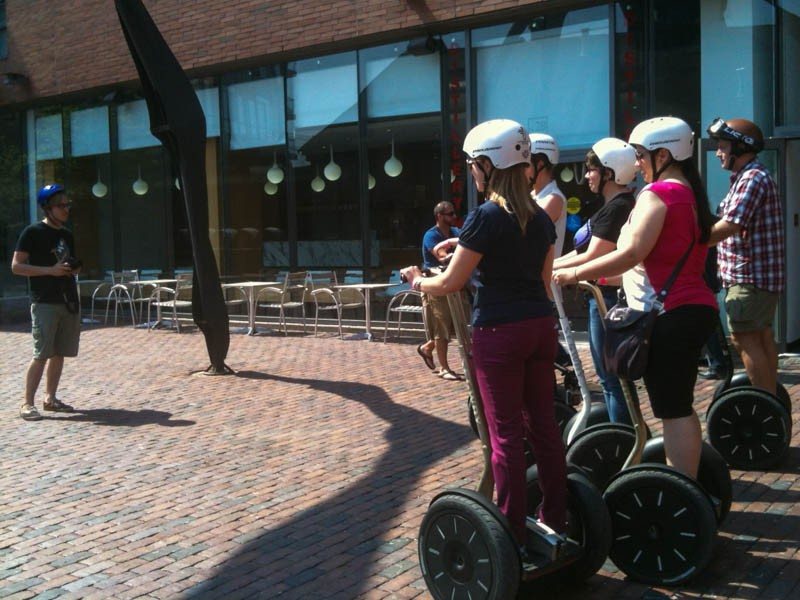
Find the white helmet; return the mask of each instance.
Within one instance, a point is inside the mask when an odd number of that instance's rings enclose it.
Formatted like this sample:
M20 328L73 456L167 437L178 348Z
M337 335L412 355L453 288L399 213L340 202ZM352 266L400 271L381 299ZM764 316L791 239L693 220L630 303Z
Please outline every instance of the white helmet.
M629 144L642 146L649 151L664 148L670 151L674 160L678 162L692 157L694 144L694 134L688 124L679 118L671 117L656 117L639 123L630 134L628 142Z
M496 119L483 122L471 129L464 139L463 150L471 159L483 156L489 159L495 168L502 169L508 168L518 164L529 164L530 156L530 142L527 133L522 125L515 121L507 119Z
M615 178L615 182L621 185L627 185L633 180L636 174L636 152L632 146L620 139L609 137L600 140L592 146L592 150L597 156L602 165L614 171Z
M552 165L558 164L559 160L559 148L557 143L553 137L549 135L541 133L533 133L529 136L531 144L531 155L544 154Z

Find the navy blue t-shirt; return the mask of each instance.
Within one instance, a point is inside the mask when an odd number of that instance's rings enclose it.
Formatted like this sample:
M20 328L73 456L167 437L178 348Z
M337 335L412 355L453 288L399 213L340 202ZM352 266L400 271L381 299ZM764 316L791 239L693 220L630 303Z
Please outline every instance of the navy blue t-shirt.
M482 326L514 322L553 314L541 275L543 266L549 250L556 240L556 232L553 222L543 210L537 210L529 222L524 235L515 216L493 202L487 201L468 215L459 238L459 244L483 255L478 267L477 288L473 309L473 325Z
M437 226L432 226L424 235L422 245L423 263L423 267L428 269L439 266L440 262L432 253L433 248L439 243L447 239L438 228ZM459 228L451 227L450 233L450 237L457 237L461 234Z

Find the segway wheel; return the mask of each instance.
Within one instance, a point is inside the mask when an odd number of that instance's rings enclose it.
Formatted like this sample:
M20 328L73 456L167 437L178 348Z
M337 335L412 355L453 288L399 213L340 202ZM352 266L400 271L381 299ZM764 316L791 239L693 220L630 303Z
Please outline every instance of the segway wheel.
M586 426L587 429L592 426L610 422L607 408L604 402L597 402L593 401L589 409L589 415ZM565 444L567 443L567 436L574 422L580 417L580 413L576 412L570 419L562 430L562 438Z
M791 415L777 398L762 390L755 388L744 388L727 391L713 402L706 415L707 430L709 441L732 467L748 470L768 469L775 466L781 462L788 451L791 439Z
M603 496L606 501L611 516L614 539L609 557L619 569L634 580L655 585L678 585L687 581L706 567L711 558L716 526L715 517L710 500L696 483L674 470L645 465L623 471L610 483Z
M567 480L568 491L567 504L567 536L578 543L583 549L583 555L576 561L546 577L568 582L582 582L597 573L607 559L612 541L612 533L611 520L599 490L581 470L570 465ZM534 466L527 470L528 515L535 518L542 499L542 493L538 483L538 468Z
M421 569L430 592L435 599L468 598L487 600L504 600L515 597L519 585L521 570L519 556L513 539L495 514L475 499L463 495L447 493L435 499L429 507L420 527L418 546L418 553Z
M712 446L708 442L703 442L698 473L697 481L715 502L715 511L718 525L722 524L729 513L732 503L732 482L728 465L723 456ZM666 461L663 437L659 436L648 441L643 450L641 463L656 463L666 465Z
M604 489L611 478L621 470L635 442L635 434L633 428L625 425L607 423L593 426L576 436L567 450L566 459L568 463L578 466L583 470L594 485L599 489Z
M731 378L730 383L722 382L716 388L714 394L714 401L723 393L732 389L744 387L752 387L751 381L745 372L741 372L736 374ZM776 396L790 415L792 411L791 399L787 389L778 381L776 392Z

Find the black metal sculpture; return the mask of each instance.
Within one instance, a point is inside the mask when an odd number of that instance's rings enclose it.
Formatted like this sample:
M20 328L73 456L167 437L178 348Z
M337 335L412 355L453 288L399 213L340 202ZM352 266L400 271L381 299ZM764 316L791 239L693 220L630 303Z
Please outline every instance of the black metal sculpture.
M192 312L194 321L203 333L211 363L206 372L214 374L231 373L225 362L230 342L227 310L220 285L219 274L208 234L208 205L205 164L206 124L202 109L191 83L140 0L115 0L116 8L125 37L141 81L149 115L151 132L165 146L178 170L187 212L194 264L192 296Z

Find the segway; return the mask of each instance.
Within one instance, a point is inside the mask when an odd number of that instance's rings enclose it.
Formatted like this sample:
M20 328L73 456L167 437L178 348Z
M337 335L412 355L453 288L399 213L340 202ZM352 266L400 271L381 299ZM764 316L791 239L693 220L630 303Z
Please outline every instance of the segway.
M492 501L494 483L491 471L491 449L480 395L471 367L471 345L464 306L459 292L447 296L463 363L483 455L483 471L476 491L458 488L441 492L432 500L420 526L418 545L418 559L427 586L434 599L468 598L475 600L508 600L514 598L521 583L551 576L585 577L594 573L602 566L611 542L609 516L599 492L584 475L575 470L568 474L568 533L560 535L529 515L527 522L529 552L536 547L524 560L506 519Z
M633 383L620 377L627 407L632 417L634 436L633 444L620 470L609 477L603 492L611 517L614 539L610 554L611 559L617 567L632 579L655 585L679 585L703 570L710 560L717 524L729 510L731 491L730 475L724 462L711 446L704 445L697 481L664 464L663 441L659 437L646 442L646 427L639 405L631 391ZM600 290L589 284L581 284L594 294L602 315L606 311ZM606 434L601 427L594 436L601 440L605 434L613 439L617 434L610 428ZM598 441L594 441L596 450L607 447ZM576 438L571 449L578 446L580 439ZM586 457L593 452L587 451L579 454Z
M723 353L726 378L716 386L712 402L706 412L706 428L709 441L720 453L730 466L746 470L771 468L779 464L785 457L790 446L792 433L792 411L791 400L785 387L779 383L775 394L752 386L746 373L733 374L733 362L730 349L721 327L715 329Z

